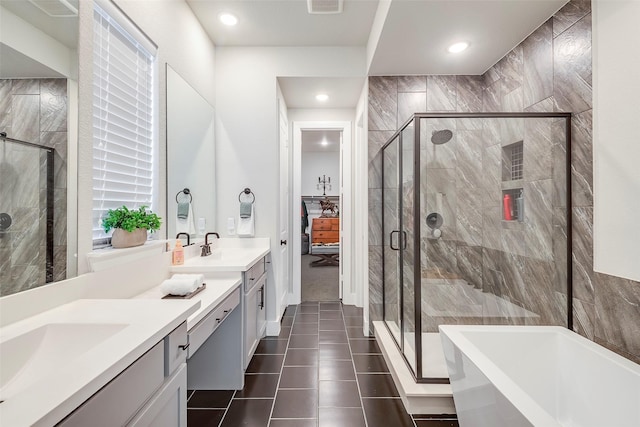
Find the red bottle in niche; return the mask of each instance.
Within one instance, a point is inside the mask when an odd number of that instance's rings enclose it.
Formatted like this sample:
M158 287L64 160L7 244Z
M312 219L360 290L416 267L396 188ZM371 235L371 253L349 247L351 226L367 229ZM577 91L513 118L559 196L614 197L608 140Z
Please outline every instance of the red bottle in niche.
M512 220L512 202L511 197L509 194L505 194L503 198L504 219L508 221Z

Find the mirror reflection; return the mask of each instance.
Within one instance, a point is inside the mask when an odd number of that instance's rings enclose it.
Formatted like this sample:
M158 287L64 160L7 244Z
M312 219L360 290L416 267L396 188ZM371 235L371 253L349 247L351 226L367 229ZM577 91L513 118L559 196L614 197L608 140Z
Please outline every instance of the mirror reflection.
M1 0L0 5L0 132L7 135L0 142L0 268L0 296L8 295L76 275L75 252L76 229L67 225L75 214L75 166L68 162L75 152L76 130L70 124L76 122L77 108L77 0L49 8L54 2L35 4L27 1Z
M188 233L191 237L202 236L208 231L215 231L215 175L214 164L215 160L214 139L214 109L198 92L167 64L167 228L168 238L172 239L180 232Z

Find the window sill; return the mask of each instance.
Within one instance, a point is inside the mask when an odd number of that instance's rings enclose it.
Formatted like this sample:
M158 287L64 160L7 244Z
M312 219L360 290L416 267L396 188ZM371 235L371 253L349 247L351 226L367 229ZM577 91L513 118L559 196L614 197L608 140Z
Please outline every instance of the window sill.
M131 248L115 249L111 246L101 249L95 250L87 254L90 270L92 272L102 271L113 267L162 253L166 251L166 240L149 240L143 245Z

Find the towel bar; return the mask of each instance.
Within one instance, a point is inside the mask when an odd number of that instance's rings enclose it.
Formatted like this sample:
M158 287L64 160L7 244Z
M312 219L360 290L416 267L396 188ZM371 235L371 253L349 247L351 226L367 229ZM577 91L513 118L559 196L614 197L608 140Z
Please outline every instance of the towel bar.
M253 192L248 188L245 188L244 190L240 192L238 198L239 202L242 202L241 198L243 194L249 195L252 196L251 204L255 202L255 196Z
M176 203L180 203L180 200L179 202L178 197L182 194L186 196L188 195L189 197L189 203L191 203L193 198L192 199L192 195L189 189L188 188L184 188L183 190L178 192L176 195Z

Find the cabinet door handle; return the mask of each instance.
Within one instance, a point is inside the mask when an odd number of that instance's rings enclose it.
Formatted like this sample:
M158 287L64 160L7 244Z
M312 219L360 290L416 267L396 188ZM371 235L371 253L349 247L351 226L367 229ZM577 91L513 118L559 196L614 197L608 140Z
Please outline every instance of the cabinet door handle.
M190 343L188 343L184 345L179 345L178 348L184 351L188 349L190 345Z
M260 289L261 298L259 307L262 309L264 308L264 284Z

